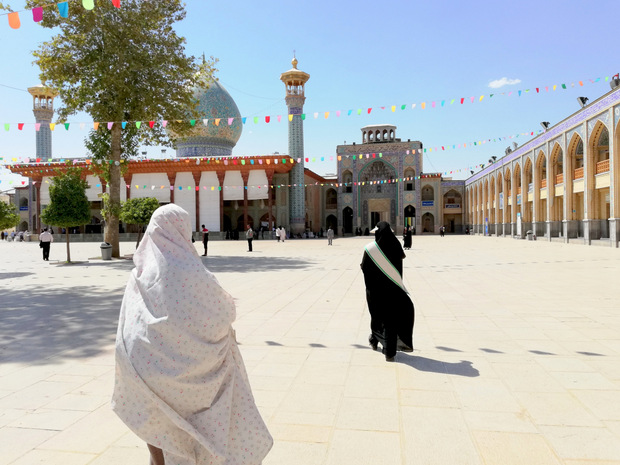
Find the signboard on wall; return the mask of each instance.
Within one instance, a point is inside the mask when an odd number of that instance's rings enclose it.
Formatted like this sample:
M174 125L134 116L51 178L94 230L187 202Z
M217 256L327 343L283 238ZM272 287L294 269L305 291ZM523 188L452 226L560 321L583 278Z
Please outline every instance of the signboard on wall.
M433 207L434 205L434 201L432 200L430 201L422 201L422 207Z
M445 204L445 208L448 209L452 208L453 209L458 209L460 208L460 204Z

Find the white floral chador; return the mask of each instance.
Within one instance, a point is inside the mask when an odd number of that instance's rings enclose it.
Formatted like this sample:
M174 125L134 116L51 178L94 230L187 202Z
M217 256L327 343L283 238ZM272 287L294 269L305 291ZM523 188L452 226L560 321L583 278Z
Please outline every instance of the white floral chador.
M175 465L259 465L272 446L273 441L257 409L231 325L236 314L233 298L220 286L213 274L206 269L190 241L191 231L189 214L173 203L156 210L134 257L135 267L128 282L121 308L116 344L116 379L112 403L114 411L142 440L163 450L166 462Z

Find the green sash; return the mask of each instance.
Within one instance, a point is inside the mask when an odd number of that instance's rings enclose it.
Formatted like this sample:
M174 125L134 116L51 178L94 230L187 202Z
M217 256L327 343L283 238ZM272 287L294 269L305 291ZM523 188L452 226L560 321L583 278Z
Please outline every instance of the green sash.
M402 277L398 271L383 253L376 242L373 242L366 245L365 250L378 268L393 282L401 288L408 294L408 292L403 283Z

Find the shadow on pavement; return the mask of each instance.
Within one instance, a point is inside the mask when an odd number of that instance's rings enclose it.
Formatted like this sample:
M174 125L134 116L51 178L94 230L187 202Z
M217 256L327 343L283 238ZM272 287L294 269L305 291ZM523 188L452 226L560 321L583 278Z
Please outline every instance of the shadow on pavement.
M34 273L26 272L6 272L4 273L0 273L0 280L5 279L10 279L23 277L32 275Z
M102 348L114 342L124 287L115 290L99 289L95 286L81 286L62 288L46 288L37 286L29 288L26 292L15 290L0 290L0 299L2 309L0 316L0 363L13 362L26 362L38 364L53 363L49 358L57 356L69 359L92 357L101 352Z
M277 257L267 257L261 254L252 255L248 252L248 256L215 256L201 257L206 267L213 273L232 272L256 272L280 270L302 269L310 266L312 262L298 259Z
M420 371L440 373L451 375L470 377L477 377L481 375L478 370L474 368L472 362L463 360L457 363L450 363L418 356L414 355L408 355L399 353L396 358L396 361L410 366Z

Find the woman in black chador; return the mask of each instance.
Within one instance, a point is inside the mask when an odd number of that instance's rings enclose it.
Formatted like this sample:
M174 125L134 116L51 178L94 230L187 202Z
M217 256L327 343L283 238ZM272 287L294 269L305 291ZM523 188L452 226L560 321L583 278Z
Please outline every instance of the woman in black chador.
M380 222L374 230L375 234L375 241L366 246L361 266L364 276L368 306L371 317L371 334L369 338L369 342L373 349L377 351L378 343L382 344L384 353L387 361L393 361L397 350L408 352L413 352L413 344L414 306L404 286L402 279L402 261L405 256L403 249L387 222Z

